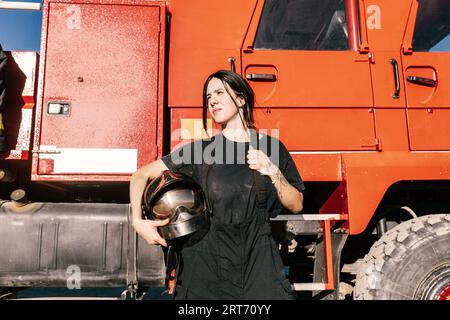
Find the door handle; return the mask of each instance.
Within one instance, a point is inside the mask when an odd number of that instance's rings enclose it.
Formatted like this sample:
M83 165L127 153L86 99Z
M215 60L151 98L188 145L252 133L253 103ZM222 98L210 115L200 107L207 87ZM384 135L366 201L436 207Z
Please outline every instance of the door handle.
M233 57L229 57L228 60L230 63L230 70L233 72L235 72L235 60L237 60Z
M392 58L388 61L392 64L393 68L395 84L395 91L392 97L395 99L399 99L401 97L399 96L400 90L400 85L398 68L398 64L396 59Z
M416 84L431 87L435 87L437 83L437 81L433 79L415 76L407 76L407 81Z
M273 82L277 79L275 74L249 74L245 77L250 81L260 81Z

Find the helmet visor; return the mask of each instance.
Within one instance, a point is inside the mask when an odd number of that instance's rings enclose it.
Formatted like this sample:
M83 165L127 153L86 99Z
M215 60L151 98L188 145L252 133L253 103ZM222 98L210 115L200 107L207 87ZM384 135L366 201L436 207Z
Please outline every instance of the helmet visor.
M173 217L179 207L183 207L187 209L191 214L199 213L203 211L205 207L204 199L201 193L191 189L183 188L178 188L167 191L163 195L163 196L154 203L152 210L154 214L157 219L164 219Z

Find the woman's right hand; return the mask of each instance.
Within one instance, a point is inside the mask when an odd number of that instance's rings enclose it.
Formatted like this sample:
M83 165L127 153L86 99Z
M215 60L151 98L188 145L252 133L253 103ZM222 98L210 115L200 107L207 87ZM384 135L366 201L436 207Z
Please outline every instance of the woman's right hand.
M166 242L159 234L156 227L165 225L169 223L169 219L163 220L146 220L142 219L142 212L141 208L142 200L142 196L148 180L156 177L162 173L163 171L168 169L167 167L161 159L159 159L141 168L133 174L130 180L130 192L131 218L132 224L136 232L150 244L160 244L164 246L168 246Z
M133 222L133 226L136 232L148 243L153 245L158 244L163 246L167 246L165 239L160 236L157 230L157 227L166 225L170 222L168 218L164 220L149 220L137 219Z

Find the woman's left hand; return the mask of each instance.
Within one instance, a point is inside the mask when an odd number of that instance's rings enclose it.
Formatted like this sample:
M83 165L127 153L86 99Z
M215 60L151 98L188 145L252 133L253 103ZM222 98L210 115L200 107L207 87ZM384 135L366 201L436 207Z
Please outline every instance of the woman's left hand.
M251 148L248 152L247 157L247 161L250 168L259 172L263 175L273 176L274 175L279 171L279 169L276 165L272 163L268 156L262 151Z
M270 177L278 195L278 197L282 205L293 213L297 213L301 211L303 207L303 194L289 183L279 169L269 158L263 151L250 148L247 155L247 161L250 168Z

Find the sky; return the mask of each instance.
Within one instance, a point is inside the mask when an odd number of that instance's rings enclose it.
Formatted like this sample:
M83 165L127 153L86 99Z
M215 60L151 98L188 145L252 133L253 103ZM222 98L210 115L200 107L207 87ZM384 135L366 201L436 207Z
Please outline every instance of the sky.
M0 43L5 51L17 50L32 51L40 52L40 40L42 17L42 11L12 10L0 9ZM20 2L41 2L41 0L20 0ZM16 0L6 0L9 1L18 1Z

